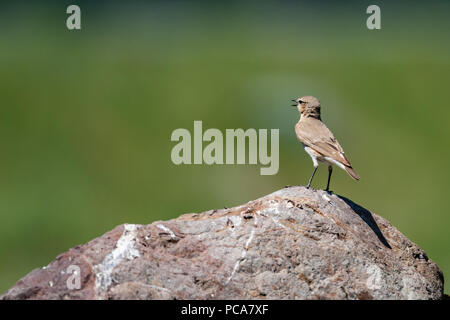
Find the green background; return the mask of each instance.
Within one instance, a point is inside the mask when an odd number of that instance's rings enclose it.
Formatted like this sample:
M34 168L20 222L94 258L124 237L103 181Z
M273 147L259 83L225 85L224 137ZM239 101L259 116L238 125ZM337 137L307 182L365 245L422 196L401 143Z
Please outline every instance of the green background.
M209 2L104 2L81 1L82 31L68 31L65 25L67 1L1 4L0 16L0 293L4 291L33 269L46 265L60 253L100 235L121 223L147 224L157 220L174 218L181 214L242 204L288 185L306 184L313 164L296 139L293 127L300 117L289 99L304 95L316 95L322 102L322 118L337 137L362 180L355 182L343 170L336 170L330 188L387 219L420 247L450 276L450 218L448 207L450 115L450 36L449 2L378 1L382 17L382 30L369 31L366 27L368 1L335 4L331 2L228 2L214 5ZM175 143L170 141L171 132L179 127L193 130L193 120L202 120L204 130L208 128L280 128L280 170L276 176L260 176L260 165L173 165L169 154ZM325 188L327 169L320 167L313 184L318 188Z

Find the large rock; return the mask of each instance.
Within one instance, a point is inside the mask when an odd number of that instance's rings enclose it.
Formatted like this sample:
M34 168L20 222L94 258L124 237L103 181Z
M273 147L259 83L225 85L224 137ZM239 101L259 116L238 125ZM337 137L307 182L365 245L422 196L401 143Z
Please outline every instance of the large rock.
M343 197L323 191L309 190L303 187L289 187L235 208L208 211L197 214L185 214L174 220L155 222L149 225L125 224L86 244L73 248L59 256L46 267L34 270L1 296L2 299L439 299L443 298L443 275L437 265L415 244L410 241L387 221Z

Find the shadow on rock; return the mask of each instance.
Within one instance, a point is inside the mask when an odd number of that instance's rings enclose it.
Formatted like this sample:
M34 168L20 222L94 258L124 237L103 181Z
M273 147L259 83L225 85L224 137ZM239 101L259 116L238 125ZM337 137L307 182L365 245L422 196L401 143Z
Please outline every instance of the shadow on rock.
M390 249L392 249L387 240L382 233L372 215L370 211L357 204L345 197L338 195L337 196L341 199L348 205L349 205L352 210L361 217L374 232L377 236L379 240L383 243L383 245Z

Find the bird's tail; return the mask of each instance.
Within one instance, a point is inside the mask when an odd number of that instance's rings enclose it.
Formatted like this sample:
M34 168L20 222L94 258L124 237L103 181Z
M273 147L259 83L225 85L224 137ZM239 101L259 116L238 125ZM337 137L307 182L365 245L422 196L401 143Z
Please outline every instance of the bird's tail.
M345 169L347 172L353 179L358 180L360 179L360 177L352 167L347 167L346 165Z

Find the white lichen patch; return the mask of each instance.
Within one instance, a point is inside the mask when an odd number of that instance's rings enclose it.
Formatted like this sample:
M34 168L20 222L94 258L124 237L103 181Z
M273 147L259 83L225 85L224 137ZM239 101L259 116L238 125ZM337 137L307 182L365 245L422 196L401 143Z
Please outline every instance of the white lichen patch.
M382 271L378 266L373 264L374 265L370 265L367 269L367 274L369 275L366 281L366 285L369 290L378 290L382 288Z
M167 233L168 233L172 240L173 238L173 240L177 239L177 238L175 234L172 230L165 226L161 224L157 224L157 227Z
M256 214L262 216L279 216L281 212L283 212L284 207L281 203L273 201L271 201L269 206L265 206L265 207L261 209L256 211Z
M133 224L125 224L123 233L117 242L114 250L109 253L100 264L94 266L95 278L95 288L98 293L99 290L106 291L113 281L111 276L114 268L124 261L131 260L140 256L139 251L135 247L136 238L138 226Z
M419 293L419 289L427 286L427 281L421 276L417 275L413 278L414 277L403 277L402 280L402 286L401 293L405 299L412 300L416 300L421 299L421 297Z

